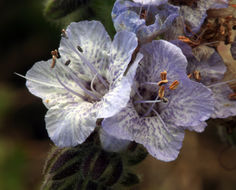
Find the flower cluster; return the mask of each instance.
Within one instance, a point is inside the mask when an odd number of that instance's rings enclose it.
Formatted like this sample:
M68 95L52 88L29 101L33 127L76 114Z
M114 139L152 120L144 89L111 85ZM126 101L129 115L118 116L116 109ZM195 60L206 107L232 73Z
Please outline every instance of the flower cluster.
M227 69L222 59L215 48L210 47L200 39L204 23L207 19L207 11L211 9L228 8L228 0L168 0L116 0L112 13L112 18L117 32L112 41L102 24L97 21L83 21L76 23L71 23L66 30L63 30L59 50L52 51L52 60L37 62L26 74L26 85L31 93L41 98L48 109L45 119L49 136L56 145L60 147L75 146L84 142L96 127L100 132L100 140L105 149L111 151L120 151L131 141L142 144L152 156L163 161L175 160L183 143L185 129L198 132L202 132L207 125L206 121L210 118L224 118L236 115L235 93L228 85L228 81L222 82L223 77Z

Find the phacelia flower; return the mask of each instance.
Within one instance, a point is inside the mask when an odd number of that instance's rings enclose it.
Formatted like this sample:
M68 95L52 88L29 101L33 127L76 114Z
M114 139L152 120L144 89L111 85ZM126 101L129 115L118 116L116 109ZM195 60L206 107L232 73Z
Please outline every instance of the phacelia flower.
M140 41L144 41L152 37L162 33L168 29L171 25L174 19L178 16L179 8L175 6L168 4L166 0L117 0L114 5L112 12L112 17L116 31L120 31L125 30L130 31L135 33Z
M31 93L41 98L48 109L48 111L45 117L47 131L50 137L56 145L61 147L74 146L84 142L94 129L98 118L103 118L110 117L117 113L126 106L130 96L131 87L138 63L143 56L139 54L127 73L127 67L131 60L132 55L137 46L137 39L134 33L124 31L116 34L112 43L112 41L101 23L97 21L84 21L76 23L71 23L66 30L63 30L59 51L61 57L56 60L57 52L53 52L53 59L46 61L37 62L27 73L25 78L27 79L26 85Z
M188 27L188 32L190 29L190 34L192 34L197 33L200 29L204 21L207 16L207 10L212 9L214 9L227 8L228 4L228 0L182 0L178 1L174 0L171 0L169 1L175 5L179 5L180 7L180 14L184 22Z
M138 67L133 88L134 91L131 95L131 99L125 108L121 110L118 114L103 120L102 126L105 131L111 135L118 138L137 142L144 145L150 154L159 160L168 161L175 160L181 147L184 136L184 129L199 131L199 125L210 117L213 111L214 101L212 97L212 92L205 86L189 79L186 73L187 61L181 50L176 46L166 41L160 40L142 46L140 51L144 56Z
M210 118L226 118L230 116L236 116L236 102L230 99L230 95L234 93L232 89L226 84L230 81L222 82L222 80L227 69L222 59L218 53L212 48L204 46L199 46L197 50L197 57L195 51L192 53L192 48L185 43L178 41L180 42L175 42L182 50L184 54L188 60L187 73L190 77L191 74L191 79L203 84L212 90L215 101L214 106L214 111Z

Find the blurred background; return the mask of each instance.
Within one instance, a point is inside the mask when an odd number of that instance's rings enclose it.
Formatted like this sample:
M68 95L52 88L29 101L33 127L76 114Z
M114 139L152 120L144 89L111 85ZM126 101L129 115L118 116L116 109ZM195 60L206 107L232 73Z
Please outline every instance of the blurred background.
M46 60L51 57L50 52L58 47L60 40L60 32L64 25L66 25L73 16L60 22L53 23L44 17L43 12L43 7L44 3L40 0L23 0L19 1L15 0L0 0L0 13L1 17L0 28L0 114L0 190L38 190L42 181L42 172L44 161L52 144L47 135L45 128L44 117L46 110L40 99L30 94L25 86L25 80L15 75L14 72L25 74L27 70L31 68L34 63L41 60ZM138 167L138 172L142 178L142 182L131 189L136 190L186 190L191 188L191 190L236 190L236 149L222 142L219 136L215 124L208 126L205 132L200 134L187 132L181 152L178 159L174 162L166 163L156 160L150 156L141 164ZM83 19L87 18L92 19L102 20L110 34L115 34L110 19L110 10L113 2L110 0L110 5L105 8L106 12L99 13L99 9L88 8L85 13L78 15ZM107 21L103 18L109 18Z

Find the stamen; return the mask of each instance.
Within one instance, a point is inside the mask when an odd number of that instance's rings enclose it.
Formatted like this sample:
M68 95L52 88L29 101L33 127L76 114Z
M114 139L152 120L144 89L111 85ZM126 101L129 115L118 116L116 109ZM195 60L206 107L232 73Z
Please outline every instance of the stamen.
M155 103L162 102L162 100L139 100L134 102L135 104L142 103Z
M69 88L59 79L58 74L56 74L56 78L61 85L69 92L70 92L75 95L83 99L87 99L82 95Z
M88 95L95 99L95 100L99 100L99 98L94 94L83 86L83 80L82 82L80 78L78 78L78 77L70 67L67 67L62 64L59 65L63 68L61 69L64 69L66 73L70 73L71 78L72 76L73 81L75 81L78 86Z
M159 90L158 91L158 95L161 100L164 96L165 92L165 86L160 86Z
M68 39L68 37L66 33L66 30L64 29L62 29L61 33L61 37L63 37L67 39Z
M170 90L174 90L178 87L179 83L179 81L175 80L169 87Z
M97 74L98 79L101 81L104 86L108 89L109 87L107 83L103 78L97 71L93 65L81 54L81 52L76 53L78 54L81 59L90 69L94 74Z
M52 61L51 68L54 68L56 63L56 56L54 54L52 57Z
M229 95L229 99L232 100L236 100L236 93L233 93Z
M161 80L167 80L167 71L163 71L162 73L161 71Z
M152 103L145 114L142 116L144 117L148 116L151 112L152 111L155 104L156 103ZM160 99L158 98L160 97L156 96L155 101L158 100Z
M147 11L145 10L141 10L140 17L140 19L142 19L146 20L147 16Z
M188 76L188 78L191 78L192 76L191 72Z
M69 60L68 59L65 63L66 67L67 66L69 65L71 61Z
M48 104L49 102L48 98L45 102Z
M216 83L211 85L207 85L207 87L212 87L222 85L224 85L231 82L235 82L236 80L236 79L234 79L232 80L227 81Z
M160 86L161 86L168 83L168 80L162 80L158 82L157 85Z
M194 78L198 81L202 80L201 79L200 71L196 71L198 70L194 71L193 75L194 73Z

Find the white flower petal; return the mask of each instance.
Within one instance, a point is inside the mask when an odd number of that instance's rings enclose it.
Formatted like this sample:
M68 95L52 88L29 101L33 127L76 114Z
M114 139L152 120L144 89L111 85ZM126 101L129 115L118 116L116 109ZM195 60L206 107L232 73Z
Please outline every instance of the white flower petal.
M105 118L110 117L114 115L120 111L121 109L125 107L128 102L130 98L131 89L136 71L139 61L143 58L142 54L138 54L136 59L130 68L126 76L124 76L121 80L117 82L112 86L111 87L110 91L106 94L104 96L101 101L101 102L98 103L97 107L99 107L98 118Z
M93 106L93 104L86 102L84 102L79 104L77 103L65 104L59 107L55 106L49 109L45 117L46 126L49 136L56 145L60 147L64 147L75 146L84 142L88 136L92 133L96 125L96 111Z
M109 67L108 74L109 75L108 80L112 83L116 80L120 79L123 75L127 68L127 67L131 60L133 54L138 44L137 38L135 34L131 32L123 31L121 31L116 34L113 41L111 51L110 63Z
M93 75L86 64L80 59L78 53L81 53L90 63L94 65L96 69L102 73L107 66L108 62L108 56L110 51L111 45L111 40L104 27L100 22L96 21L82 21L77 23L74 22L70 24L66 30L66 36L68 37L63 37L61 40L59 51L64 61L71 60L70 67L82 74L89 75L91 79ZM78 51L78 46L81 48L82 52Z
M56 105L60 103L71 101L78 102L82 101L82 99L66 90L59 82L56 77L56 73L60 76L61 80L66 84L64 85L71 87L71 88L78 93L82 94L83 92L78 87L75 82L71 79L70 75L68 75L61 69L59 69L60 59L58 59L56 64L54 68L51 68L52 60L44 61L42 61L35 63L33 67L26 73L26 77L25 77L27 80L26 85L31 93L43 99L43 102L47 108Z

